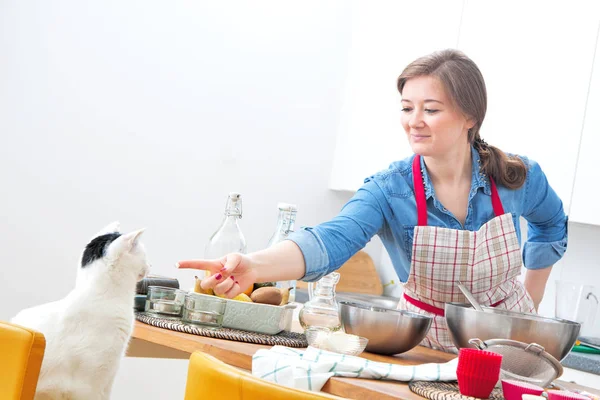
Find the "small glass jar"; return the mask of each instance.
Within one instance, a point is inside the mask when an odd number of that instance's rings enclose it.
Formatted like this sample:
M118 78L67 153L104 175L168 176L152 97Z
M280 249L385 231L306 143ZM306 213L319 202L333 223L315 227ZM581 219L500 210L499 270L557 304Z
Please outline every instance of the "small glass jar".
M185 296L185 301L182 320L186 323L197 325L207 328L218 329L222 327L224 315L226 310L227 300L216 296L202 294L191 292Z
M342 328L335 292L335 285L339 282L340 274L336 272L332 272L318 280L313 291L313 285L309 282L308 291L310 300L305 303L299 314L299 321L305 331L310 329L327 330L333 332L338 331Z
M186 292L184 290L158 286L149 286L147 290L147 299L145 305L145 311L149 313L159 314L162 317L168 317L177 318L181 316Z

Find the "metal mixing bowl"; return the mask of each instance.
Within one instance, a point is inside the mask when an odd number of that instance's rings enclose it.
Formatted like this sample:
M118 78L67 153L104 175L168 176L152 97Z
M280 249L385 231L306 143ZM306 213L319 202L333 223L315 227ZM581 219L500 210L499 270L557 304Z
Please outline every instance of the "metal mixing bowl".
M368 342L365 350L373 353L391 355L405 352L417 346L426 335L432 322L432 318L427 316L406 311L381 308L350 302L339 301L339 308L341 321L345 332L367 338Z
M445 314L447 323L453 342L457 348L472 347L468 342L471 338L478 338L482 340L497 339L509 339L527 343L536 343L544 347L546 351L560 361L567 356L578 337L581 325L575 322L556 318L548 318L537 315L487 307L483 307L484 311L477 311L468 304L456 303L445 303Z

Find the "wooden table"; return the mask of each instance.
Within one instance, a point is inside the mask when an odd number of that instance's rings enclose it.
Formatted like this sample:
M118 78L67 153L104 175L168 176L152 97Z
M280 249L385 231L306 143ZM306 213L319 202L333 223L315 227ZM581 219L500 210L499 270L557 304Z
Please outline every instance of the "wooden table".
M214 356L226 363L242 369L250 371L252 366L252 355L259 349L267 349L272 346L245 343L212 338L177 332L156 327L136 321L132 341L129 347L127 355L137 357L170 358L179 358L188 359L191 353L199 350ZM331 377L322 390L331 394L352 399L423 399L415 394L410 391L407 384L393 381L383 381L353 378ZM404 365L414 365L433 362L444 363L456 356L420 346L418 346L409 352L394 356L384 356L364 352L360 356L374 361ZM558 381L562 385L569 388L576 388L600 395L600 391Z

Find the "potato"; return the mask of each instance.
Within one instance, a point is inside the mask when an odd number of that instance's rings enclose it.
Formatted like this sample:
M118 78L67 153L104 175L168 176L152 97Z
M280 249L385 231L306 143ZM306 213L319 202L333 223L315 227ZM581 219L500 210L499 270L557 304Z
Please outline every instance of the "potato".
M282 293L278 288L274 287L263 287L259 288L252 292L251 296L250 296L253 302L258 303L274 305L279 305L282 301Z
M255 290L264 287L275 287L276 285L276 283L274 282L265 282L261 283L254 283L253 287L254 289Z

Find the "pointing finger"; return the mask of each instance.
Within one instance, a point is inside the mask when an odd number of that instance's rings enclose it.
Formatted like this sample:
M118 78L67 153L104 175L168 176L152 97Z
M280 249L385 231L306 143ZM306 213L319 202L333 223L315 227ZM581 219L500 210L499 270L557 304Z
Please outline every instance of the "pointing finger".
M176 264L176 267L180 269L188 269L207 270L211 272L217 272L223 268L223 258L218 260L187 260L181 261Z

